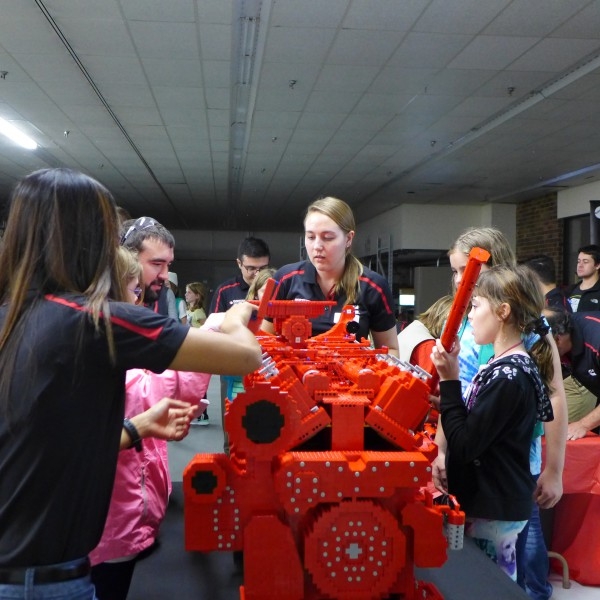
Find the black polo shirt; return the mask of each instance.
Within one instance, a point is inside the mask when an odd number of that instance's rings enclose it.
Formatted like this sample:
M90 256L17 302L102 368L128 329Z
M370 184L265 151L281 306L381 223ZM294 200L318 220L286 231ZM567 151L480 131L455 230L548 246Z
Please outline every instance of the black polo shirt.
M324 314L311 320L312 324L312 334L316 335L327 331L339 320L342 308L348 303L345 295L326 298L318 284L316 270L310 261L302 261L297 263L289 264L281 268L275 273L274 278L278 283L275 294L275 299L286 300L314 300L318 301L336 300L336 307L328 308ZM394 306L389 286L386 279L377 273L363 266L363 271L359 283L360 291L355 306L356 315L355 319L359 324L357 339L367 338L371 330L379 332L386 331L395 327L396 321L394 313Z
M573 326L571 333L572 348L571 353L572 374L577 380L596 396L600 396L600 312L574 312L571 318Z
M234 278L227 280L218 286L213 295L210 306L209 314L216 312L225 312L234 304L245 300L249 289L249 285L240 274Z
M8 426L5 418L0 417L0 566L22 567L58 563L86 556L99 543L111 497L124 413L125 370L138 367L162 372L171 363L189 330L173 319L127 303L110 303L111 319L116 350L115 365L111 363L105 334L97 332L82 305L84 300L76 295L48 296L37 304L23 326L16 354L16 370L10 385L8 403L11 408L12 424ZM7 306L1 306L0 323L6 318Z

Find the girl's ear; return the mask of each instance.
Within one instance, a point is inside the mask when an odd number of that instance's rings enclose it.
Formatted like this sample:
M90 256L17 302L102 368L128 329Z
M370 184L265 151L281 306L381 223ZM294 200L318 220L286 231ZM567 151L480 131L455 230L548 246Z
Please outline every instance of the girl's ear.
M499 307L498 308L497 313L500 320L505 321L508 319L511 313L511 308L509 304L505 302L506 303L501 303Z

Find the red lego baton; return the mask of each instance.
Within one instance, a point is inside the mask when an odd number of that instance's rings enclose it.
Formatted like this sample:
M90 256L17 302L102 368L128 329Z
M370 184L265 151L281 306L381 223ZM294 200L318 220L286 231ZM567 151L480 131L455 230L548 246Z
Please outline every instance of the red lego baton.
M447 321L441 336L441 342L443 346L447 351L451 351L454 345L455 340L472 295L473 289L476 283L481 270L481 266L489 260L490 256L489 252L479 247L475 247L470 250L467 264L461 280L458 286L449 314Z

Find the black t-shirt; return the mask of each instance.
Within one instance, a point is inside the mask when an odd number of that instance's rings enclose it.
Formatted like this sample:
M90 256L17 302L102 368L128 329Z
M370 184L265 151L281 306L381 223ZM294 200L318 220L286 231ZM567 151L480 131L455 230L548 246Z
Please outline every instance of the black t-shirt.
M245 300L248 294L249 286L247 282L239 275L234 278L228 280L219 285L213 295L210 306L209 314L216 312L225 312L234 304Z
M389 286L385 278L364 266L359 282L360 290L355 306L356 314L355 318L359 324L359 329L356 335L357 340L367 338L371 330L378 332L387 331L395 327L396 321L393 308L394 306ZM317 281L315 268L309 260L296 263L289 264L279 269L273 276L278 283L275 294L275 298L281 300L311 300L322 301L332 299L325 297ZM328 331L339 320L342 309L347 303L345 294L331 298L336 301L336 306L327 309L324 314L311 320L312 326L312 336Z
M160 372L169 366L188 332L188 327L145 308L123 303L110 303L111 318L116 348L116 367L110 363L107 341L103 334L96 333L89 317L82 308L82 298L75 296L47 297L36 308L26 323L17 354L16 372L11 384L9 402L13 415L9 429L4 418L0 418L0 566L27 566L57 563L85 556L97 545L102 532L112 491L124 409L124 376L127 369L141 367ZM0 309L0 323L5 319L7 310L5 306Z

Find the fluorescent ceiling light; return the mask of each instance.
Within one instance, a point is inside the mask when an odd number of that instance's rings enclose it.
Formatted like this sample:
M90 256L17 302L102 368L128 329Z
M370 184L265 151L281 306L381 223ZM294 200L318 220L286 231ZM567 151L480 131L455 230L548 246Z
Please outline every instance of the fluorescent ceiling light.
M0 133L4 135L16 143L24 148L31 150L37 149L38 145L34 140L20 131L7 121L0 117Z

